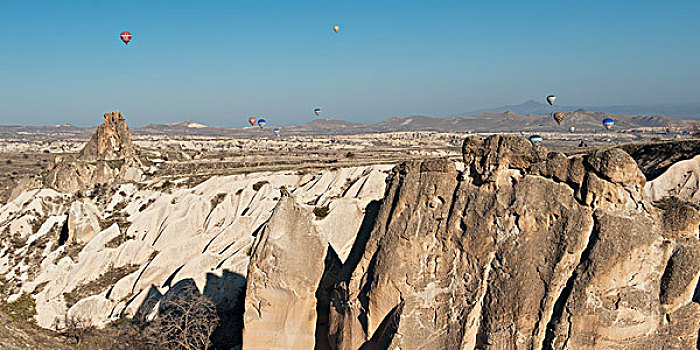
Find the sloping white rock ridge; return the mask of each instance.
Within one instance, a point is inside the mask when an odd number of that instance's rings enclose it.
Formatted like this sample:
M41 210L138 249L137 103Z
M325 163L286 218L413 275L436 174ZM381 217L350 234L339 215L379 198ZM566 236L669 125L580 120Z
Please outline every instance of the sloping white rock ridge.
M172 288L183 283L194 283L200 291L213 299L223 315L241 311L240 294L245 287L252 242L264 228L284 191L291 193L298 207L309 212L316 230L343 260L348 255L364 216L364 210L370 202L381 199L385 190L385 178L393 165L370 166L322 170L317 172L291 171L257 173L214 177L195 185L187 185L185 180L163 180L124 184L111 190L93 191L92 198L45 189L26 191L0 208L0 231L2 235L0 254L0 275L5 279L5 299L14 300L23 293L30 293L36 300L38 325L47 328L60 328L66 316L88 320L99 327L123 316L151 316L158 300ZM328 207L327 217L314 217L314 209Z

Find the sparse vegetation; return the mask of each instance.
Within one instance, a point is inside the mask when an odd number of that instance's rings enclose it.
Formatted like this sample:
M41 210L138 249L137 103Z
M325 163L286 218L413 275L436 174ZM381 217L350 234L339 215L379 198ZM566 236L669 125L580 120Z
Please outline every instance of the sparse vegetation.
M125 242L126 242L126 235L123 233L121 233L109 241L105 244L105 248L116 248L118 247Z
M175 350L205 350L211 347L211 337L214 331L218 326L220 320L217 314L215 305L208 297L201 295L195 286L188 286L174 295L166 296L161 302L158 316L152 323L150 327L153 335L158 339L158 343L164 348Z
M220 193L211 199L210 206L211 204L210 208L212 209L216 208L219 204L223 202L227 195L226 193Z
M161 185L161 189L164 190L169 188L175 185L171 182L172 181L166 179Z
M15 233L11 236L10 241L10 245L11 249L15 250L20 248L24 246L27 242L27 238L26 237L22 237L19 233Z
M355 154L351 152L347 152L346 157L347 158L351 159L355 158Z
M11 302L0 302L0 311L1 311L9 316L14 320L20 322L33 323L36 312L36 304L34 298L30 294L22 293L17 299Z
M4 276L0 276L0 299L4 300L7 296L5 292L6 292L6 288L7 282L6 278Z
M113 267L101 275L95 280L78 286L72 291L63 294L68 307L73 305L80 300L86 297L102 291L114 284L121 279L131 273L139 269L139 265L128 265L116 268Z
M266 184L269 184L269 182L265 180L257 182L253 186L253 190L258 191Z
M148 207L152 204L157 200L154 198L150 198L147 203L145 203L139 208L139 212L141 212L148 208Z
M45 281L36 285L34 289L33 293L36 294L40 293L50 281Z
M66 314L63 321L63 328L59 334L72 340L75 342L75 346L79 348L87 336L91 336L94 332L96 328L95 327L90 320L85 320L81 318L75 317L68 317Z
M154 250L151 254L148 259L149 261L154 259L160 252L156 250Z
M71 258L73 261L77 261L77 258L79 254L82 250L84 248L85 244L80 244L68 242L66 242L67 244L64 249L62 253L58 256L57 261L67 256Z
M317 219L322 219L326 217L330 212L330 210L328 206L324 206L320 207L315 207L313 211L313 212Z

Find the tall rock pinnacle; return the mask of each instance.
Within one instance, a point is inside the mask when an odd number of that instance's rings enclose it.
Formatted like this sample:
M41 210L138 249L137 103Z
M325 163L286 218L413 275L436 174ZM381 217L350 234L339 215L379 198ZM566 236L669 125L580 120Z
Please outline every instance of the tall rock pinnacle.
M104 114L104 124L100 125L78 156L78 160L84 161L113 160L124 160L134 158L135 154L135 149L131 139L131 135L125 120L121 112L117 110L113 112Z

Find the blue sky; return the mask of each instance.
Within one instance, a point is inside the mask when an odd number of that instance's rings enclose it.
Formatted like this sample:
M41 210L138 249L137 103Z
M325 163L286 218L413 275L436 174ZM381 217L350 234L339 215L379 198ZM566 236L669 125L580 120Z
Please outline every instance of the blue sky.
M557 92L563 105L596 105L700 102L700 20L700 1L677 0L659 1L270 1L127 1L5 1L0 12L0 125L55 124L97 125L103 113L119 108L132 126L173 122L189 118L214 126L243 126L249 116L265 115L272 126L311 120L313 107L322 106L325 117L364 122L409 115L451 116L478 109L542 99L547 94ZM132 42L126 47L117 37L123 29L133 32ZM340 35L332 33L333 24L341 25Z

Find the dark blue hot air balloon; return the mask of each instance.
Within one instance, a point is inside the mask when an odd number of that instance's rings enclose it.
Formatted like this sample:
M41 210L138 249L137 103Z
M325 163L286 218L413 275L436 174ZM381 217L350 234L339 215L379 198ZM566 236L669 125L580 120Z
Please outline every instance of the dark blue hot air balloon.
M613 127L615 122L614 119L610 118L605 118L602 123L603 123L603 126L608 130L609 130Z

